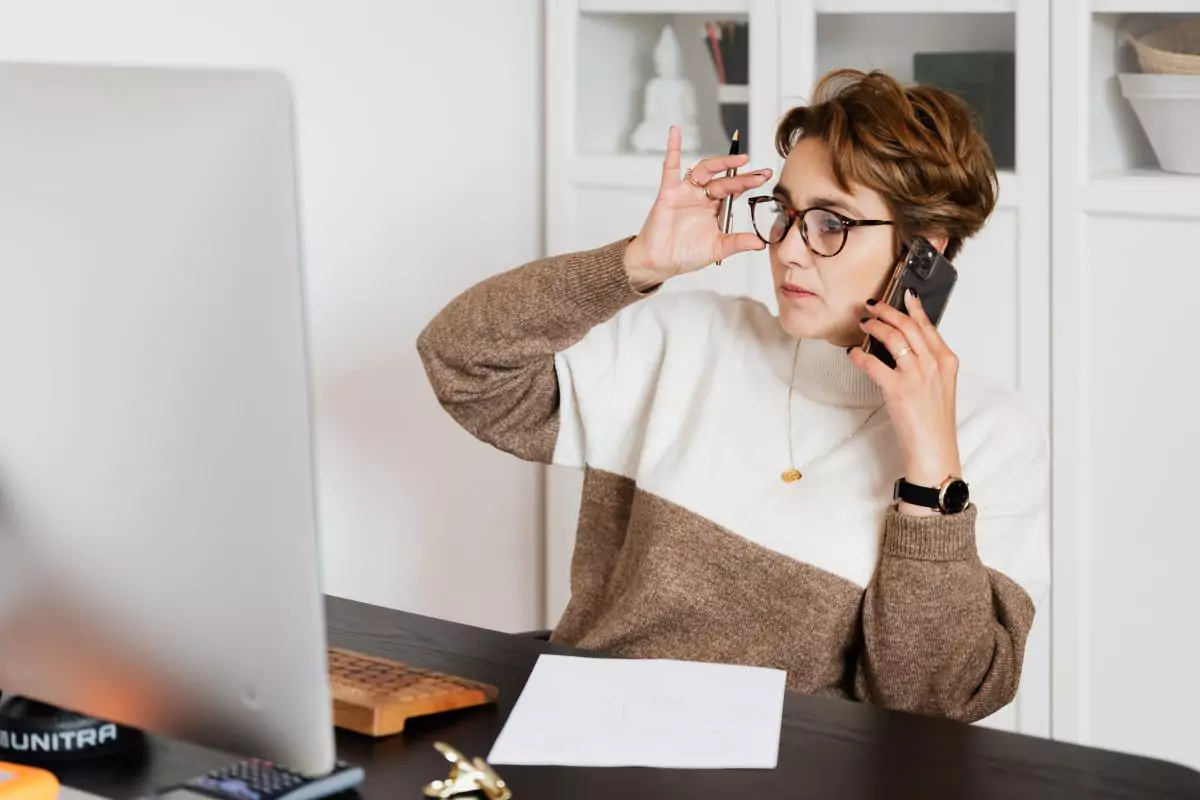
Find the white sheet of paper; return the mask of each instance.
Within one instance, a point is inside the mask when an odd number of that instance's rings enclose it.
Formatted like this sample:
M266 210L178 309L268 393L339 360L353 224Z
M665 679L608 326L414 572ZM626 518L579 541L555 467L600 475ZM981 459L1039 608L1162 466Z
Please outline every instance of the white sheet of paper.
M686 768L776 768L778 757L786 674L783 670L668 660L587 658L542 654L487 760L494 765L529 765Z

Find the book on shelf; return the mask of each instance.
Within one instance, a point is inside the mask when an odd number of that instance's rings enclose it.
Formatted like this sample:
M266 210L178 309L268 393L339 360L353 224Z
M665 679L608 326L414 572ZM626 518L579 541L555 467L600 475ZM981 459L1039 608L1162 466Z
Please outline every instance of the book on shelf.
M748 137L749 101L748 81L749 77L749 23L745 21L729 20L713 20L703 24L702 31L718 82L718 100L721 118L727 137L732 137L734 130L740 130L742 140L746 141Z

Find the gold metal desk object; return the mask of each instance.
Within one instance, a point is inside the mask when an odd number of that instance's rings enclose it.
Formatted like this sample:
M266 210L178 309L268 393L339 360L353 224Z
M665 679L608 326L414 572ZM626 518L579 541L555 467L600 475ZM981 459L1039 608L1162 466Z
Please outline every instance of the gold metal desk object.
M512 793L505 783L486 761L479 757L469 760L462 754L444 742L435 742L434 747L453 765L447 780L436 780L423 787L423 794L428 797L444 799L475 792L482 792L488 800L511 800Z

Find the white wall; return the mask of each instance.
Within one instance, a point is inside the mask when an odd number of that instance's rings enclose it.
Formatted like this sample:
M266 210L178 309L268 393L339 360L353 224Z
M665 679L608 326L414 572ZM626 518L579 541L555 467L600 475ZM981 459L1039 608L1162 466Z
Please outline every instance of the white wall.
M413 346L420 328L453 294L485 276L541 254L541 5L538 0L472 1L413 4L375 0L104 0L0 0L0 60L79 61L280 67L292 78L297 96L317 401L319 461L327 588L333 594L502 629L533 627L541 621L538 469L477 443L453 425L434 402Z

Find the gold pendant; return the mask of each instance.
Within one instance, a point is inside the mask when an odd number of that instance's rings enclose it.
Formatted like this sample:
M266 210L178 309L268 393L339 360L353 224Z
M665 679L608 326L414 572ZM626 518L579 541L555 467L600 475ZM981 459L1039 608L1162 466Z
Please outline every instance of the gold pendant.
M802 476L801 472L794 467L783 472L781 476L783 482L790 484L800 480Z

